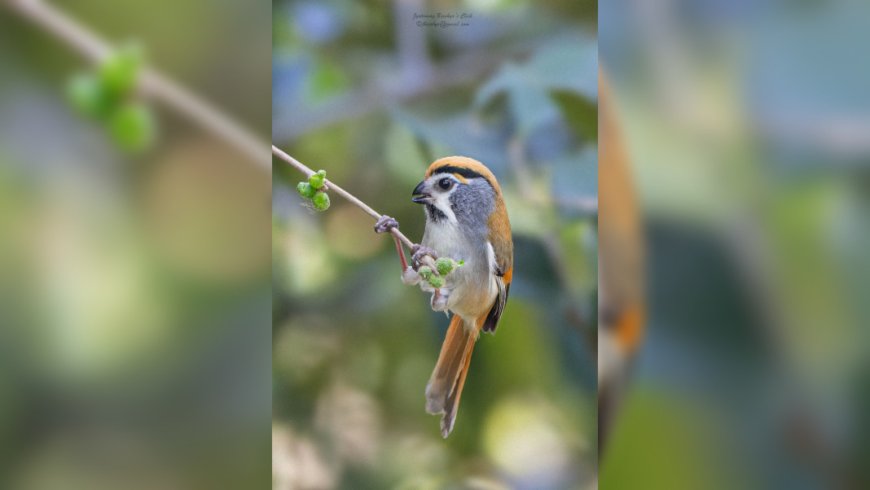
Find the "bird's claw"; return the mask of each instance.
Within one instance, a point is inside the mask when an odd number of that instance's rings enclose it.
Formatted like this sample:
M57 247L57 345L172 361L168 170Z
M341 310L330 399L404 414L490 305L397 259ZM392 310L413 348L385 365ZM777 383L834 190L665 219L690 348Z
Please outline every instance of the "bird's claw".
M412 263L414 268L417 269L422 265L422 261L425 256L430 256L433 260L437 260L438 256L436 252L432 249L418 244L412 248Z
M397 220L391 217L386 215L382 215L378 220L374 227L374 231L377 233L385 233L390 231L391 229L400 227Z
M446 312L448 309L447 305L449 297L449 290L445 288L441 288L439 289L435 289L431 298L430 303L431 309L434 311L442 311Z
M411 285L411 286L419 284L421 281L419 274L413 268L409 266L403 271L402 278L402 282L406 285Z

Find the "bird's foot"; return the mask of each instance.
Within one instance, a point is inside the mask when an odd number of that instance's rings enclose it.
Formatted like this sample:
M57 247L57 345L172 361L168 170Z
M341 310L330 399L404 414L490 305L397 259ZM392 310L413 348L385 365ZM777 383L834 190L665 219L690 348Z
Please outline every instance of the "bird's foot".
M431 299L430 304L433 311L441 311L446 312L448 309L447 305L449 298L449 290L446 288L439 288L434 290Z
M382 215L374 226L374 231L377 233L385 233L390 232L391 229L400 227L397 220L391 217L386 215Z
M433 260L437 260L438 256L436 252L432 249L418 244L412 248L412 262L414 269L418 269L422 264L423 258L427 256L431 257Z
M403 272L402 277L402 282L406 285L412 286L420 283L421 279L418 273L412 267L408 266Z

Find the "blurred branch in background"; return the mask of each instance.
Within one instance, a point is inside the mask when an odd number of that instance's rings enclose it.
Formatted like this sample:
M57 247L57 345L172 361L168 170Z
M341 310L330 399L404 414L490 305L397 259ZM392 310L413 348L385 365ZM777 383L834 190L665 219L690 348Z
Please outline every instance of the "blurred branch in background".
M218 109L153 68L147 68L143 72L139 89L146 95L162 102L168 107L197 124L210 131L220 140L233 146L253 163L265 170L270 169L270 161L265 152L266 142L261 140L246 128ZM41 0L4 0L5 4L25 18L49 32L93 63L98 63L106 59L114 50L110 44L64 13Z

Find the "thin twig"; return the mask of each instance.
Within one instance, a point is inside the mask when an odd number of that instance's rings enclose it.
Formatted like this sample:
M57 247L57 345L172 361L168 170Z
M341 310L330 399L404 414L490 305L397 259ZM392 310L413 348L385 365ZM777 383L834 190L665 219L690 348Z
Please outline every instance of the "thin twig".
M352 203L377 220L383 216L365 203L329 180L325 180L326 185L329 189ZM304 174L308 177L316 173L316 172L272 144L272 153L283 161L289 164ZM416 245L396 228L391 228L390 231L394 237L402 241L410 250Z
M266 143L227 115L156 70L147 67L142 74L140 88L143 94L162 102L170 109L207 129L220 139L231 144L264 170L268 170L270 163L265 153ZM93 63L98 63L106 59L113 51L112 45L64 13L41 0L0 0L0 4L5 4L11 9L53 35Z

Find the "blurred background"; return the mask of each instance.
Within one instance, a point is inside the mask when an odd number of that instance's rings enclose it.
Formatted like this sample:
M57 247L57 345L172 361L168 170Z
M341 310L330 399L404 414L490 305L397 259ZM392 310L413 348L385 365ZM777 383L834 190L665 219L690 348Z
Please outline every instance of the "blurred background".
M634 376L601 462L601 488L870 488L870 295L870 219L870 168L870 64L865 62L870 9L866 2L739 2L719 0L651 2L620 0L602 3L599 21L601 63L608 72L643 216L647 263L648 320L645 341L635 362Z
M424 413L424 387L435 364L448 319L430 310L428 296L401 283L399 264L391 238L372 233L373 219L335 195L327 212L318 214L304 206L294 187L303 176L277 159L273 164L273 479L274 488L593 488L597 466L595 361L597 313L597 12L595 2L502 0L357 2L339 1L276 1L273 5L273 143L313 169L325 169L331 179L379 211L398 218L403 232L416 242L423 235L424 215L409 197L430 163L441 156L467 155L491 167L503 188L515 236L515 272L509 301L495 336L484 335L476 346L455 429L446 441L439 436L439 418ZM417 26L414 15L455 14L468 26Z
M122 151L104 124L79 114L65 95L73 74L95 70L77 51L2 1L0 6L0 488L43 489L164 488L261 488L269 485L271 391L270 386L270 182L266 149L271 120L270 71L270 2L244 0L127 2L91 0L33 2L14 3L42 6L71 17L111 43L139 42L150 64L257 132L264 141L262 161L256 162L166 106L154 101L155 136L151 145L136 154Z
M516 0L420 1L136 2L7 0L48 6L73 17L111 43L140 42L148 62L254 131L314 168L321 169L378 210L397 217L407 235L419 240L424 216L408 198L428 163L442 155L462 153L487 162L503 184L514 229L518 273L499 332L478 342L455 431L446 442L438 436L438 419L423 411L423 392L448 320L429 311L425 295L402 286L390 239L372 234L370 219L336 197L329 212L314 215L294 193L300 175L276 161L269 205L270 177L249 157L158 101L150 105L156 122L153 143L135 154L122 150L106 126L75 111L65 95L74 74L93 69L77 51L1 3L0 13L0 488L260 488L271 484L277 488L592 488L598 467L603 488L870 488L870 287L868 163L870 155L870 65L864 62L869 9L863 2L610 1L600 9L600 52L612 91L612 112L626 152L643 228L636 244L646 258L646 329L631 359L604 453L596 445L597 227L597 6L589 2ZM415 12L471 13L467 26L416 27Z

